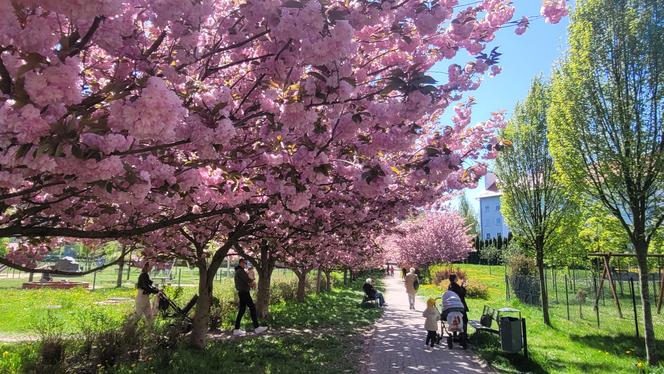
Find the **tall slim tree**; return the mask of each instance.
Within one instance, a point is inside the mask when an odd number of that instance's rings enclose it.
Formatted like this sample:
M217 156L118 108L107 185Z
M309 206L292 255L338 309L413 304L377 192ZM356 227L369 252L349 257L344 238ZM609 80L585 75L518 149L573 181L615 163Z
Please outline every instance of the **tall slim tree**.
M552 158L548 150L546 115L550 97L550 87L538 78L533 81L526 101L517 105L513 116L504 132L505 138L510 139L512 143L497 159L496 170L503 196L502 211L515 235L524 243L535 251L540 283L544 324L550 325L547 294L544 270L544 254L555 247L558 229L564 217L569 201L554 178L555 170Z
M570 27L569 52L554 77L552 92L552 103L549 112L551 151L568 187L577 190L602 203L620 222L634 248L639 270L646 352L649 364L656 362L654 333L647 279L649 269L646 254L664 219L664 133L662 125L664 82L664 2L656 0L586 0L578 2Z
M479 224L475 210L472 207L465 193L460 197L458 209L459 213L464 219L465 223L468 228L468 233L474 236L478 234L479 230Z

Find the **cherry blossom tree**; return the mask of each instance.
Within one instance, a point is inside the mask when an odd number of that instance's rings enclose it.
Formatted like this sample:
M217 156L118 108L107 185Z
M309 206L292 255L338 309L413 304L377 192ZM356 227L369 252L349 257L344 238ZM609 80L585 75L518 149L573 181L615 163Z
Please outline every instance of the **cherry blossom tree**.
M463 95L478 88L484 75L500 73L497 52L485 53L500 28L512 25L523 31L528 24L511 20L515 10L506 0L486 0L461 7L456 0L432 2L362 1L99 0L0 0L0 237L14 237L23 243L0 263L25 267L47 251L33 249L42 238L63 237L142 240L145 256L192 256L198 263L203 302L211 294L213 276L230 247L258 253L269 245L279 250L284 239L317 224L321 233L340 236L333 227L366 222L389 223L415 208L433 205L448 191L472 187L486 171L483 161L494 157L499 146L496 131L504 124L501 112L479 124L471 125L472 101ZM466 65L448 64L446 80L438 82L425 73L436 63L453 58L463 50L469 55ZM545 1L542 11L553 24L566 12L564 0ZM439 118L447 109L456 111L451 124L439 124ZM350 255L344 261L360 263L367 258ZM194 345L203 348L204 337L194 339ZM337 220L344 214L354 220Z
M200 193L201 172L213 165L219 181L218 190L231 206L244 201L264 187L279 191L282 202L303 209L312 191L304 184L290 187L279 173L268 173L263 167L302 163L296 173L301 177L339 166L340 156L331 151L344 149L354 167L348 171L366 193L378 193L388 185L391 166L377 155L410 146L427 120L460 99L461 93L479 87L480 78L496 61L488 57L472 58L467 66L449 65L449 81L438 84L423 73L436 62L453 57L461 48L476 56L493 38L494 32L511 20L514 9L504 1L488 0L455 13L456 0L434 3L361 2L320 4L316 1L259 2L203 1L145 1L102 0L83 2L56 0L43 2L2 0L0 52L2 143L2 192L3 210L1 236L68 236L113 237L140 234L205 216L234 213L223 204L210 212L195 213L190 210ZM432 155L428 175L455 178L462 159L449 144L444 153ZM558 2L546 1L543 11L553 9Z
M383 239L382 243L391 254L401 263L414 265L425 266L435 263L459 261L465 259L473 249L472 243L473 239L463 217L456 212L451 210L443 211L427 212L403 222L397 229L399 233L393 234Z

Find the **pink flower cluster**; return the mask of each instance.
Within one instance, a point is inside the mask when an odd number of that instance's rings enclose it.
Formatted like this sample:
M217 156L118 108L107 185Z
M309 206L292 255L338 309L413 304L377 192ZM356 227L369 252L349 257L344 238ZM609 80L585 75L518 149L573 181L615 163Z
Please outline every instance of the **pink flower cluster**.
M81 64L78 58L67 58L64 63L48 66L39 71L31 71L25 74L25 88L29 96L31 101L42 107L49 105L70 105L79 103L82 98L81 92L82 90L80 78L81 68Z
M548 23L555 24L559 23L562 18L568 15L566 0L543 0L543 4L540 11L540 14L545 17L545 21Z
M150 77L141 91L141 95L134 101L129 100L117 101L110 107L109 125L119 130L126 130L130 135L139 140L159 139L163 141L168 141L174 138L177 126L181 124L186 112L182 105L181 99L171 90L167 86L165 81L157 77Z
M237 2L226 0L179 1L175 0L0 0L0 55L4 68L0 93L0 195L0 235L5 236L35 236L24 227L40 227L49 236L113 236L143 244L142 252L149 257L185 258L208 264L211 246L241 236L244 254L260 262L269 241L270 255L303 266L372 266L386 257L374 240L420 208L434 205L451 192L474 186L486 170L485 161L496 156L497 133L504 121L500 112L480 124L472 124L472 99L459 103L480 85L484 76L501 73L493 52L485 52L499 29L509 23L515 11L507 0L485 0L459 9L457 0L430 2L363 2L274 0ZM427 216L403 227L411 232L400 246L413 262L461 259L467 252L463 230L450 214ZM545 11L550 21L558 20L565 12L564 1L547 2ZM437 81L426 73L437 63L450 74ZM44 252L21 247L11 252L18 262L22 251L34 258ZM453 109L452 123L440 130L440 117ZM458 64L445 61L465 54L476 56ZM458 239L427 229L442 228ZM430 246L419 258L417 247Z
M398 233L382 238L383 245L389 249L392 257L402 264L421 265L429 265L434 263L460 261L466 258L473 249L472 244L472 238L468 233L464 220L458 213L451 211L435 211L427 212L403 222L397 229Z

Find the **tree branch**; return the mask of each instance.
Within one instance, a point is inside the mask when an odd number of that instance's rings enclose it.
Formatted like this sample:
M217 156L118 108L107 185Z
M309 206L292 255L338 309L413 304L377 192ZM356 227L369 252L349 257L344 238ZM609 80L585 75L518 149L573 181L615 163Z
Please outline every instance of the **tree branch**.
M103 265L86 271L80 272L63 271L52 269L40 269L32 268L14 263L8 260L4 257L0 257L0 263L9 267L15 269L26 272L33 273L46 273L54 275L73 276L81 276L85 275L99 271L116 264L122 260L126 254L130 252L134 247L129 247L130 249L123 250L118 258L113 261Z

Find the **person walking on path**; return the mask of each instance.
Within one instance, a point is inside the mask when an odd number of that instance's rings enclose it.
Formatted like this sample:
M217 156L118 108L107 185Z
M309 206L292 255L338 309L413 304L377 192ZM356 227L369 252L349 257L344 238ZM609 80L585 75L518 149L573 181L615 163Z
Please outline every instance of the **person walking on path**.
M422 311L415 313L410 310L408 301L404 294L404 282L397 277L393 278L388 277L383 280L385 300L390 300L390 307L384 309L382 317L376 322L371 334L366 341L366 357L360 370L360 374L411 374L434 373L461 374L497 374L472 350L453 349L455 350L423 348L423 341L425 337ZM426 300L417 295L418 304L426 305Z
M435 301L432 297L427 300L427 307L423 313L423 317L425 317L425 329L427 330L427 334L425 342L425 346L430 346L432 349L437 342L438 321L442 318L439 312L435 307Z
M416 279L417 281L417 276L414 268L410 268L410 271L406 274L405 279L405 283L406 291L408 295L408 299L411 310L415 310L415 298L417 291L415 285Z
M234 277L235 287L238 292L239 302L239 307L237 317L235 323L235 328L233 332L233 336L241 336L246 335L244 331L240 329L241 322L247 307L249 308L251 317L254 327L254 332L258 334L267 330L267 327L261 326L258 324L256 308L250 293L250 290L253 283L251 279L245 270L247 265L245 259L240 259L238 264L235 268L235 275Z
M149 273L151 269L151 264L146 261L142 268L141 274L139 276L137 284L137 294L135 306L135 317L137 322L141 317L145 317L147 323L151 324L154 318L153 309L151 302L151 295L160 292L157 288L153 286L153 281L149 278Z

